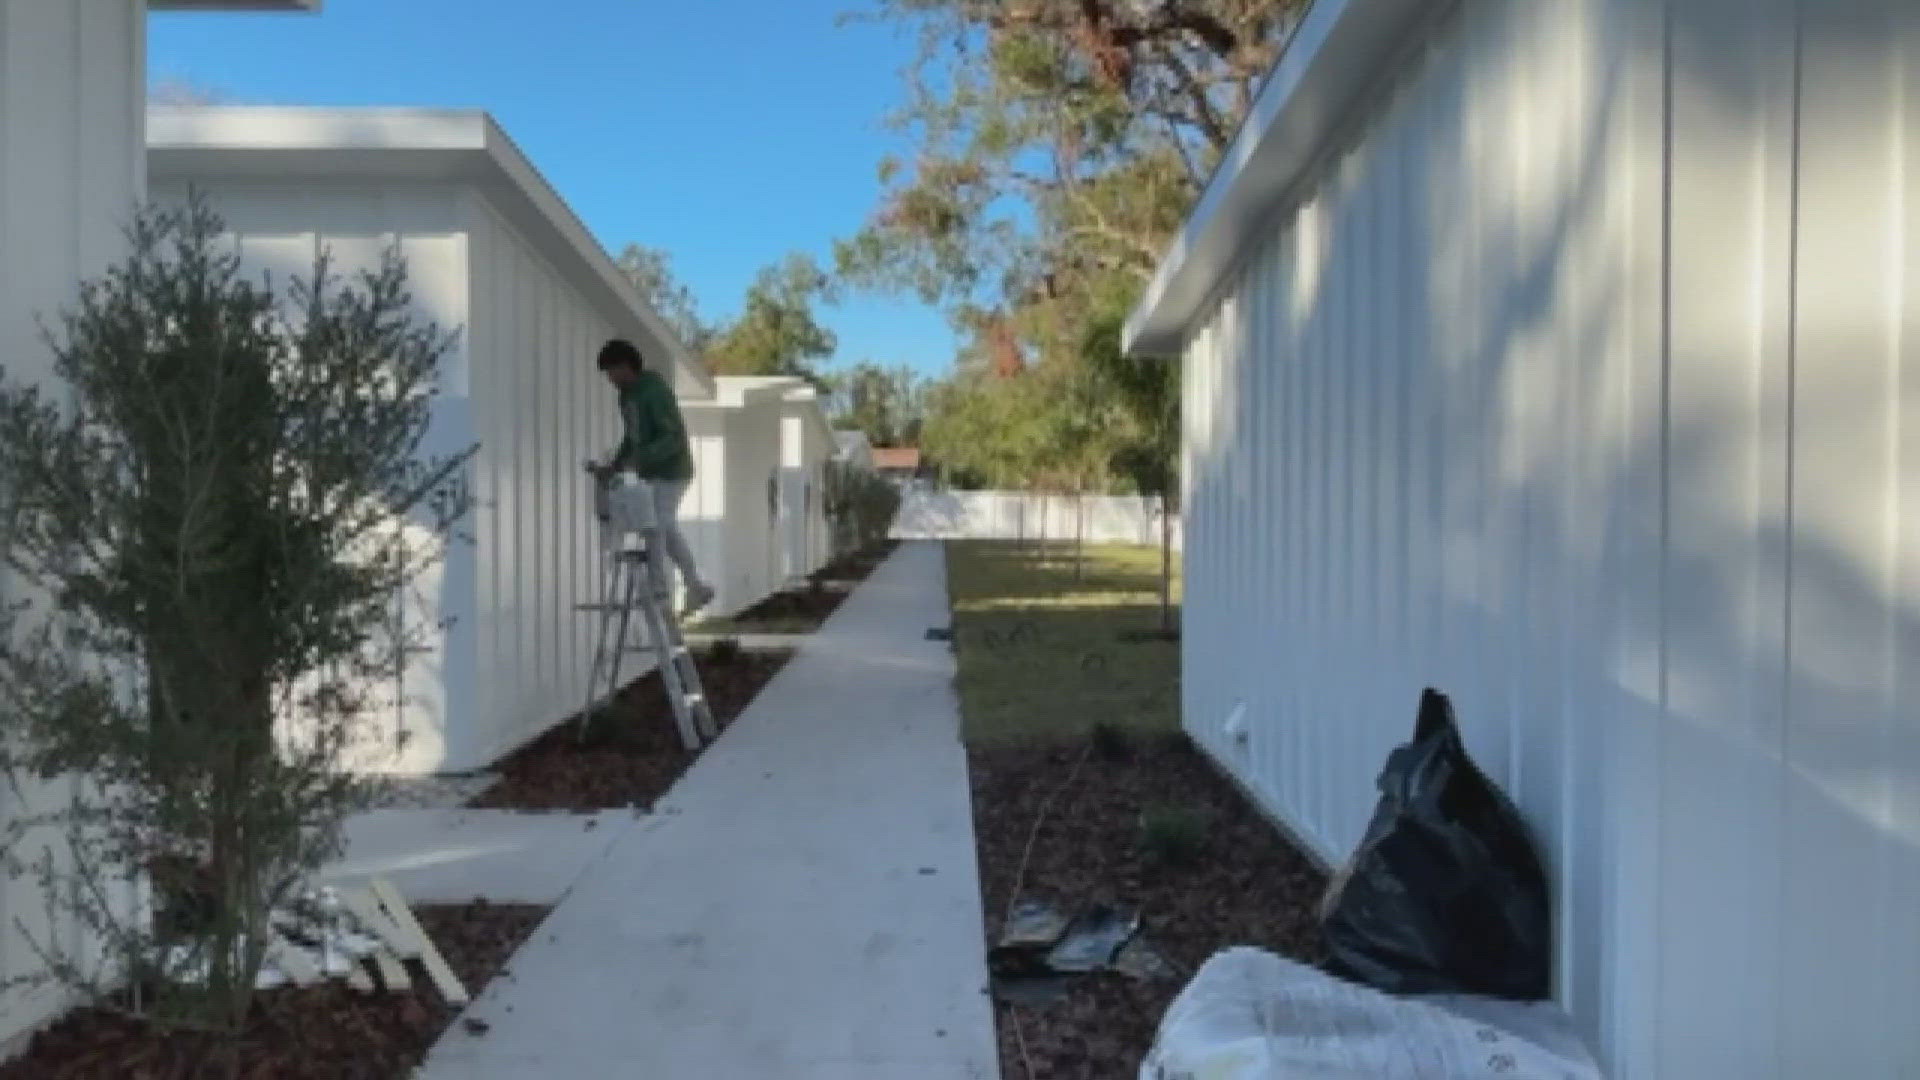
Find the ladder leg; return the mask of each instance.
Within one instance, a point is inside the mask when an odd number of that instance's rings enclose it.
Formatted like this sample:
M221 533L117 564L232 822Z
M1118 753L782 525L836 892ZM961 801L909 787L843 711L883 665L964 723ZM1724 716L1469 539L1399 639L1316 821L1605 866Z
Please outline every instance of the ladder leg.
M690 650L686 648L683 641L676 639L676 657L682 668L682 684L691 689L692 711L696 728L703 737L710 741L718 736L717 726Z
M579 739L584 740L591 716L596 712L600 704L599 687L610 658L608 654L608 639L613 626L614 611L613 606L617 601L618 576L615 568L607 567L601 590L601 605L595 652L592 659L585 702L581 711L578 724Z
M681 699L686 703L693 727L700 738L708 741L718 736L717 726L690 650L686 645L677 620L669 610L660 611L661 635L666 647L661 658L662 669L671 668ZM656 595L666 595L667 570L663 562L656 565L660 580L656 582Z
M675 654L680 645L664 610L665 603L660 597L658 567L649 562L647 587L642 610L657 660L657 664L683 746L690 751L699 749L702 743L691 712L698 699L692 699Z
M623 556L616 559L621 586L618 616L616 626L616 638L610 657L607 691L607 700L612 701L621 688L619 681L626 654L631 626L631 615L639 585L634 569Z

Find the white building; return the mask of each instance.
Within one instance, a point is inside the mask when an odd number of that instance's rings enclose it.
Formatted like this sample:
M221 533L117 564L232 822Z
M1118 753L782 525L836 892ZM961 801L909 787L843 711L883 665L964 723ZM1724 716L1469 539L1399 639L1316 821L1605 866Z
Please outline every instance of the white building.
M593 363L601 343L614 336L632 339L652 363L667 363L676 393L692 401L712 397L712 379L673 337L560 198L491 118L477 111L245 108L155 109L149 123L149 165L155 197L182 201L190 187L201 190L232 231L250 268L308 277L317 251L329 249L343 273L371 267L394 241L408 261L410 286L422 315L463 333L444 374L429 451L448 452L479 444L469 472L477 503L470 545L456 545L441 570L414 592L411 618L447 624L409 670L405 697L377 746L366 748L365 767L400 772L454 772L485 766L580 707L592 654L594 621L575 606L597 598L601 565L584 461L613 447L620 435L612 391ZM711 509L689 496L685 509L698 533Z
M1909 0L1462 0L1317 0L1127 328L1130 349L1185 357L1185 725L1323 860L1343 861L1364 832L1384 756L1409 735L1423 685L1451 693L1475 757L1529 815L1556 885L1558 991L1616 1077L1695 1080L1914 1075L1920 1066L1920 690L1920 7ZM1245 706L1245 741L1222 729Z
M697 479L684 507L699 523L688 530L690 543L716 589L716 599L705 614L719 616L735 614L826 562L827 530L820 489L833 437L814 388L799 378L779 376L720 376L715 379L716 393L710 400L683 403L695 444Z
M123 234L144 191L145 42L147 9L312 11L320 0L53 0L0 0L0 364L11 378L44 378L51 374L52 356L41 340L36 319L55 326L58 312L75 300L79 281L98 275L124 253ZM0 902L0 978L11 979L39 970L39 963L19 927L23 922L34 940L76 947L84 941L79 925L51 926L37 883L30 877L3 883ZM50 987L0 994L0 1057L13 1040L67 1008L69 996ZM21 811L11 794L0 797L5 814Z
M834 433L817 388L804 382L787 390L783 424L783 475L784 479L783 544L787 558L786 570L789 581L801 580L827 564L833 557L831 527L826 511L826 469L836 450Z
M780 472L784 387L720 376L713 398L681 403L693 438L696 461L696 480L682 507L684 529L704 574L716 590L715 599L702 615L722 617L738 613L781 587L774 541L778 507L774 494Z

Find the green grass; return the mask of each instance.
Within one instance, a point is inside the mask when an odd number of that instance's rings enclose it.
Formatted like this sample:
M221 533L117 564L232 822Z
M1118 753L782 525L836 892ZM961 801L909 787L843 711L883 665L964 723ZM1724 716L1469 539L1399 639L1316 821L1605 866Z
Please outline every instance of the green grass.
M1006 542L960 541L947 543L950 594L954 615L954 646L958 659L957 687L968 742L1077 738L1102 719L1141 734L1178 729L1179 644L1171 641L1122 639L1126 631L1151 631L1159 626L1159 550L1153 547L1089 546L1084 579L1076 581L1070 550L1060 545L1043 558L1032 546ZM1173 599L1179 603L1178 561Z

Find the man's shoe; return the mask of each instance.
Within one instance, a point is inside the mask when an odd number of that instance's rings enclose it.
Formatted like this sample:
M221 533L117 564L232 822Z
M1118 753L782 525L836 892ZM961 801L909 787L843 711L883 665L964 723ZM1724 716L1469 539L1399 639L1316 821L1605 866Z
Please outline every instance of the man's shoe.
M690 615L700 610L712 601L715 595L715 591L711 586L704 583L695 583L687 588L686 596L683 608L683 615Z

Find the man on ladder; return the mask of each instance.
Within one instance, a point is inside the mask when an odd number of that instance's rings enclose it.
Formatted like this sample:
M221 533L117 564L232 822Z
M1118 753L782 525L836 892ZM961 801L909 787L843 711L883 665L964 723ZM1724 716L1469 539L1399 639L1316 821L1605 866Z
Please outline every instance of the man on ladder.
M617 389L625 436L606 463L587 463L596 483L596 512L602 523L604 554L608 561L602 604L584 606L601 614L601 626L579 730L583 739L603 682L608 700L617 692L632 613L640 612L685 746L692 750L717 733L690 653L668 608L671 598L667 558L680 567L687 593L685 612L690 613L710 603L714 590L702 580L677 520L677 509L694 471L685 425L670 387L659 375L645 370L637 348L618 338L605 344L597 364Z
M678 524L678 507L693 477L693 461L687 431L673 391L661 374L646 370L639 352L629 341L615 339L607 342L598 355L598 366L615 388L625 436L608 461L594 470L602 484L620 471L631 471L647 484L652 494L655 526L661 547L680 571L686 590L685 615L707 606L715 592L699 575L691 550ZM667 578L657 550L653 554L663 581Z

